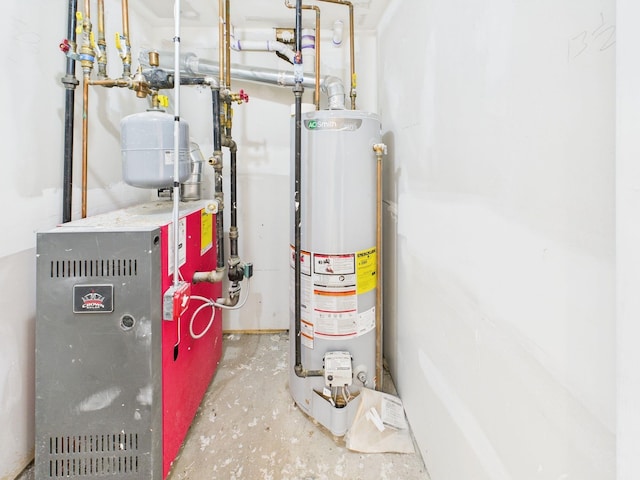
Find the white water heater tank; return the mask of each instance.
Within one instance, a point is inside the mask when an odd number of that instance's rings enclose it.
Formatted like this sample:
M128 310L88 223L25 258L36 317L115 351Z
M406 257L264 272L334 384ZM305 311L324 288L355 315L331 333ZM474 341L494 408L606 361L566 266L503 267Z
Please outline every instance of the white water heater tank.
M300 327L301 363L305 370L325 370L325 376L299 377L294 370L295 358L295 272L294 231L295 205L291 208L290 264L291 268L290 339L291 349L290 388L293 398L302 410L325 426L335 435L344 435L355 412L356 401L344 403L344 399L336 399L335 375L327 373L327 362L344 361L350 354L353 382L340 391L355 399L362 387L375 388L375 353L376 245L376 184L377 160L372 146L381 142L381 125L377 115L354 110L328 110L302 113L301 133L301 323ZM292 119L292 188L294 188L294 137L295 119Z
M144 188L167 188L173 186L174 166L174 116L168 113L160 111L147 111L127 116L121 120L121 142L123 179L128 185ZM179 183L187 180L191 172L189 130L187 122L180 120L179 171Z

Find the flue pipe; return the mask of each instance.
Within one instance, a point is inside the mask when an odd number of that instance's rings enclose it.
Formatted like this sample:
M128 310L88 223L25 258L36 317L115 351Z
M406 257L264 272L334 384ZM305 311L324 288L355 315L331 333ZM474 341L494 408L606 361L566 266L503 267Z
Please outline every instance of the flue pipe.
M380 143L373 146L377 162L377 174L376 178L377 182L376 197L376 296L375 319L376 341L376 357L375 361L376 375L376 390L383 391L383 347L382 343L383 335L382 310L382 158L387 152L387 148L385 144Z
M320 47L321 43L320 32L320 17L321 13L319 7L315 5L302 5L301 9L313 9L315 12L315 43L314 47L315 49L315 75L314 98L314 102L316 110L320 110L320 66L321 62L320 55ZM289 0L285 0L285 5L292 9L297 7L289 3Z
M349 18L350 58L350 79L351 87L350 91L351 105L351 110L356 110L356 92L357 78L355 70L354 26L354 16L353 5L351 2L344 0L317 0L331 3L345 5L347 5L349 9Z

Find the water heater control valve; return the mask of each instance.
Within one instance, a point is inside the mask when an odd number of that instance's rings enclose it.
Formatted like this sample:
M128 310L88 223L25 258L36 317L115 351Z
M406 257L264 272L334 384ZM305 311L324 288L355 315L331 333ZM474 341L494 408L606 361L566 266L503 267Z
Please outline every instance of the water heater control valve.
M339 387L348 386L352 384L353 375L352 370L352 358L350 353L345 351L336 351L332 352L327 352L324 357L324 369L325 385L328 387Z

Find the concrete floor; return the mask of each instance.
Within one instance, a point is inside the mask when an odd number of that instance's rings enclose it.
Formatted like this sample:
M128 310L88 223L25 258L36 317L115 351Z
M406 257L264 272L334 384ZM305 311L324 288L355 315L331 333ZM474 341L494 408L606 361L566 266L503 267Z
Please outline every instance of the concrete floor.
M364 454L347 450L342 439L335 438L331 433L317 425L296 407L288 391L288 334L284 333L252 335L226 334L224 340L223 359L188 434L180 454L174 462L168 480L240 480L320 480L343 479L355 480L376 479L429 480L422 458L417 454ZM33 470L29 468L17 480L33 480ZM393 388L390 378L385 376L385 391L392 392Z

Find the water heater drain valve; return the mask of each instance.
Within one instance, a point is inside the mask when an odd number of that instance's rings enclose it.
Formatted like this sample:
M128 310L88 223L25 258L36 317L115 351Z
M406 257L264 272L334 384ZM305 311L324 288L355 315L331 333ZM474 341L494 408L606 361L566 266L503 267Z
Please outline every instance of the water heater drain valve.
M324 367L325 385L328 387L341 387L351 385L353 376L352 371L352 358L350 353L345 351L335 351L333 352L327 352L324 357Z

